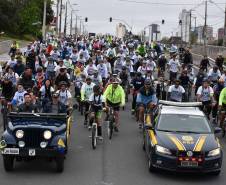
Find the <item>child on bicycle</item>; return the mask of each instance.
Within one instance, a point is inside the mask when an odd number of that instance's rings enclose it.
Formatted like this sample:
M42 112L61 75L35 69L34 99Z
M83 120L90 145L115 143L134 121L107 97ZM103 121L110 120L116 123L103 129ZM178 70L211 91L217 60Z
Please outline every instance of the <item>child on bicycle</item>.
M90 118L89 127L87 128L91 129L92 125L93 122L97 123L97 131L99 139L102 139L102 134L101 119L103 107L105 107L105 103L102 94L101 95L102 91L101 88L97 85L96 84L93 88L93 92L89 98L90 106Z

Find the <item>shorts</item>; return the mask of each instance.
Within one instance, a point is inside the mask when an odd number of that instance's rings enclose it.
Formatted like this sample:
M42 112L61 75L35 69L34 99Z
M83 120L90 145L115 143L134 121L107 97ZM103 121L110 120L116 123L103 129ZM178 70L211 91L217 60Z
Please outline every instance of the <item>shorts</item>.
M92 106L91 109L90 113L91 111L91 113L95 113L95 117L99 119L101 118L102 114L102 110L101 109L103 108Z
M113 107L114 111L119 111L120 109L120 103L113 103L108 100L107 101L107 105L111 107Z

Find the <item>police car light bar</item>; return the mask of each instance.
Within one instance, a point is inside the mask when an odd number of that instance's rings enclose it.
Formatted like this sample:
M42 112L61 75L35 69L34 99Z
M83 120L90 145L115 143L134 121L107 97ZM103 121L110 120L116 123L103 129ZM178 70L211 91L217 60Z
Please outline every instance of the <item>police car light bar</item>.
M171 106L184 107L198 107L202 106L202 102L175 102L171 101L159 100L159 104Z

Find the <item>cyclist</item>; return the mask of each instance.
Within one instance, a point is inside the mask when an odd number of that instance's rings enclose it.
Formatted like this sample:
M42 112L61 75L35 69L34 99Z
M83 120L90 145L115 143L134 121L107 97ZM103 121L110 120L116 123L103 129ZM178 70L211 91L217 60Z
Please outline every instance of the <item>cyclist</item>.
M191 84L191 82L188 75L187 76L187 72L188 71L184 70L179 78L180 82L181 80L181 85L185 90L188 96L188 93L190 93L190 88L189 88ZM190 100L187 99L188 97L189 96L185 97L185 100L188 101Z
M223 128L225 118L226 106L226 87L224 87L220 94L219 101L219 105L218 103L219 107L218 107L220 111L221 109L220 118L220 127Z
M167 60L164 54L163 54L159 57L158 62L158 76L162 76L160 75L164 74L165 70L165 67L167 63Z
M197 93L197 100L198 102L202 102L203 106L202 104L202 110L204 110L205 114L206 114L208 119L210 119L209 115L210 115L212 108L212 104L214 101L214 97L213 99L214 92L212 88L209 84L209 80L208 79L204 79L203 82L202 86L199 87Z
M95 85L93 88L93 92L89 98L89 102L91 107L90 108L90 116L89 129L91 129L92 124L95 120L95 123L97 123L97 133L99 138L102 139L102 129L101 124L102 110L105 105L103 97L101 94L102 91L98 85Z
M218 79L221 77L221 73L219 69L218 70L218 66L214 66L213 68L209 70L208 77L208 78L211 82L211 84L213 87L216 83L217 84Z
M195 94L196 94L198 89L202 84L203 80L205 77L205 76L204 72L202 68L200 68L198 72L198 73L194 79L193 86L194 89L195 87Z
M224 59L222 55L223 54L218 54L217 59L216 57L215 64L216 64L222 73L223 70Z
M119 80L116 78L114 78L112 82L112 84L108 85L104 93L104 98L107 106L112 106L114 110L115 122L115 123L116 124L114 129L117 133L119 130L119 112L120 106L124 106L125 104L125 94L123 89L119 84Z
M70 92L67 87L67 82L63 81L61 83L60 81L59 87L60 85L60 89L55 93L59 93L59 101L65 105L69 107L71 104L71 100L72 96Z
M216 119L218 111L218 107L220 94L222 90L224 87L224 82L225 84L224 78L221 77L218 81L218 83L213 87L214 93L214 98L216 102L216 103L213 108L212 113L213 123L216 123Z
M208 58L207 55L204 55L203 58L200 63L200 70L201 68L204 72L205 69L206 73L208 71L208 67L210 67L210 63Z
M171 85L168 90L168 99L171 101L178 102L182 102L183 97L185 93L185 92L184 88L179 84L181 83L179 79L175 80L175 85Z
M139 128L141 128L142 124L143 122L144 124L144 114L145 110L149 105L152 109L156 106L157 102L157 99L155 91L151 84L151 81L149 80L145 80L144 86L140 89L138 94L137 97L136 102L138 107L139 113Z
M176 58L176 54L174 54L172 59L168 62L168 68L170 72L170 81L172 82L177 78L177 74L180 68L180 64L178 60Z
M86 79L86 80L85 84L84 82L81 88L81 102L82 100L84 107L85 105L85 115L84 126L87 126L87 121L88 115L89 105L90 107L89 102L89 98L93 92L93 88L95 85L92 81L92 79L89 75Z
M13 106L17 106L21 105L24 101L24 96L26 92L27 94L27 91L25 91L22 85L23 84L18 84L17 87L18 90L15 92L13 99L11 103Z

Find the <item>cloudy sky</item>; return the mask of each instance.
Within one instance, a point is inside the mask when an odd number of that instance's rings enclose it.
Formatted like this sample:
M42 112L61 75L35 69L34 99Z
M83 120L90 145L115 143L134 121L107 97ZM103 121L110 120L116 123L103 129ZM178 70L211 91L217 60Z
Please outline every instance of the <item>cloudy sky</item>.
M197 25L204 25L204 11L205 7L204 4L196 6L204 1L200 0L138 0L134 0L138 3L131 2L127 2L119 0L69 0L71 5L75 3L79 5L73 7L72 5L73 9L78 9L78 15L84 17L88 17L88 23L85 23L86 27L89 32L104 33L111 33L115 35L116 25L119 21L114 20L111 24L109 21L109 17L117 19L122 19L132 26L135 33L139 32L146 26L152 23L160 23L163 18L165 20L165 24L161 26L162 36L169 36L178 31L179 30L178 26L179 14L183 9L187 9L187 10L195 8L195 12L194 10L192 15L197 17ZM216 34L217 28L224 26L224 12L226 0L212 0L213 3L208 2L208 17L207 24L213 26ZM66 3L66 0L62 1ZM150 4L152 3L158 3L156 4ZM194 24L194 18L192 23ZM160 4L165 3L167 4Z

